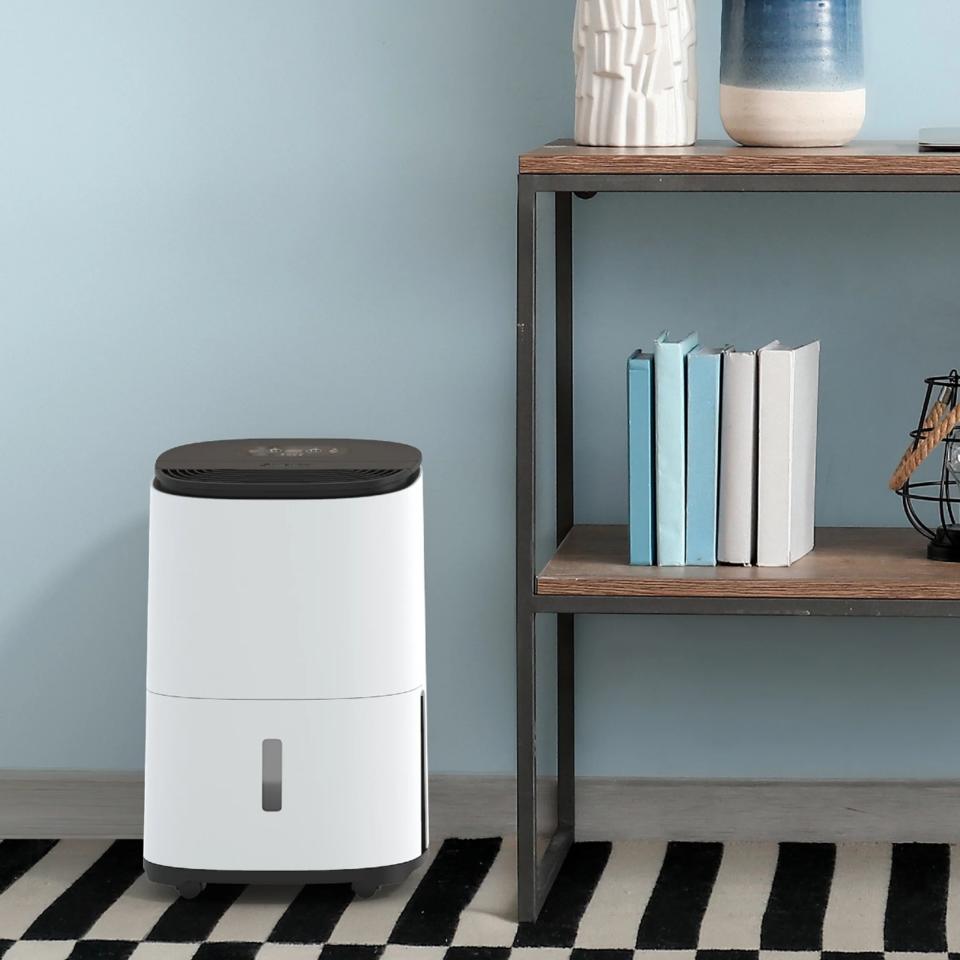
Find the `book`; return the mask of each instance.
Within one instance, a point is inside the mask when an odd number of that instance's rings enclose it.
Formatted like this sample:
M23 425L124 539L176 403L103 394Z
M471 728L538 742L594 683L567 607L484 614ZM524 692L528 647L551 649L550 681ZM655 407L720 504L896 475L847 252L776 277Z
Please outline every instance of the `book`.
M687 455L686 564L696 566L716 566L720 410L721 388L721 359L727 348L710 349L699 346L687 356Z
M655 556L654 501L654 432L653 409L654 358L651 354L637 351L629 358L627 370L628 416L628 488L629 510L629 563L636 565L653 565Z
M759 396L757 546L757 564L766 567L789 566L814 548L814 529L820 342L813 342L797 348L775 347L762 352L759 361Z
M685 566L686 502L686 412L685 363L687 355L698 345L698 336L694 333L679 341L670 340L667 332L655 341L654 352L656 529L656 557L659 566Z
M756 558L757 396L757 355L780 344L777 340L758 351L729 351L723 356L720 443L721 448L719 478L717 558L719 563L750 565Z

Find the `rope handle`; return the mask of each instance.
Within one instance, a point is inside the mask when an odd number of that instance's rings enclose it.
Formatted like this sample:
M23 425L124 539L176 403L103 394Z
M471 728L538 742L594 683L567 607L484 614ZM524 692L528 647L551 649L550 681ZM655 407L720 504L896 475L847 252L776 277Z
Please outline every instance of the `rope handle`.
M912 445L906 450L889 482L889 488L895 492L901 490L913 474L932 452L960 423L960 402L951 408L947 407L945 397L949 391L945 390L937 401L921 428L922 438L916 447Z

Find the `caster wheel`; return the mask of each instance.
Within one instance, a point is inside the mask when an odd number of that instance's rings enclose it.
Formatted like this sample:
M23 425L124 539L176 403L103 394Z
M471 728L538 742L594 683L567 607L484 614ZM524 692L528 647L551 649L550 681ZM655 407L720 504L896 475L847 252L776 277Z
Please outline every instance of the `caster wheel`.
M188 900L192 900L201 894L206 887L205 883L198 881L184 881L175 887L180 898Z
M352 889L355 897L359 899L368 899L376 895L380 889L380 885L373 881L357 881L352 884Z

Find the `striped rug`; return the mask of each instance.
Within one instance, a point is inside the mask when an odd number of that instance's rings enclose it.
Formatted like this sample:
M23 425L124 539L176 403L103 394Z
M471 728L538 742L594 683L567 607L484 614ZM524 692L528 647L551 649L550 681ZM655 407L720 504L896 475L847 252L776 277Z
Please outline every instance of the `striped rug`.
M365 902L354 900L347 886L266 887L211 886L195 901L178 900L170 889L150 884L142 874L140 842L13 840L0 841L0 954L7 960L254 960L564 960L790 960L873 960L928 955L960 960L960 848L928 844L748 844L625 842L582 842L574 846L537 923L518 925L515 918L515 845L508 838L443 841L404 885Z

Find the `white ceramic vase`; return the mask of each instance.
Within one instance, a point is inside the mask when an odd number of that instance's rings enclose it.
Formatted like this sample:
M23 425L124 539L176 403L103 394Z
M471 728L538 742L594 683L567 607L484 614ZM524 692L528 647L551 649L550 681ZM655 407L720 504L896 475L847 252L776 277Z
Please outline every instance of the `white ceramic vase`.
M697 96L695 0L578 0L574 34L574 49L576 68L576 141L584 145L622 147L691 145L696 141Z

